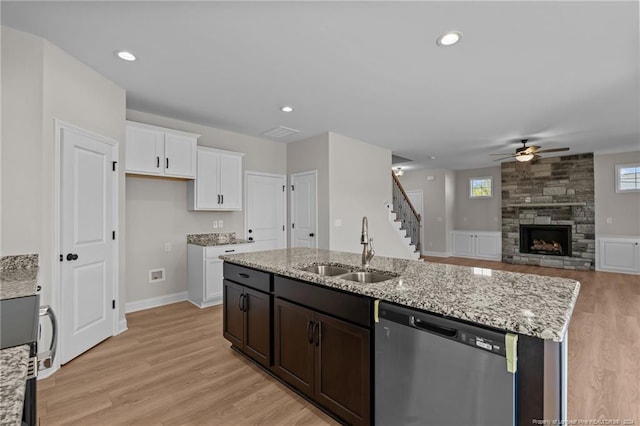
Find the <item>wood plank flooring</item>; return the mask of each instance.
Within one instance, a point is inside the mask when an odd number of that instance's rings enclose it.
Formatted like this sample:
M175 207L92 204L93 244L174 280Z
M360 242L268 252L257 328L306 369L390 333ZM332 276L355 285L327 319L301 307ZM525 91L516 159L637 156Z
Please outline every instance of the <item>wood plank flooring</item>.
M335 421L229 348L229 344L222 336L222 308L199 309L187 301L127 315L129 331L107 340L64 366L50 378L38 382L38 409L41 425L74 424L205 424L216 425L279 424L336 425ZM564 277L580 280L582 286L569 331L569 419L629 419L640 425L640 276L597 272L583 272L456 258L424 258L429 261Z

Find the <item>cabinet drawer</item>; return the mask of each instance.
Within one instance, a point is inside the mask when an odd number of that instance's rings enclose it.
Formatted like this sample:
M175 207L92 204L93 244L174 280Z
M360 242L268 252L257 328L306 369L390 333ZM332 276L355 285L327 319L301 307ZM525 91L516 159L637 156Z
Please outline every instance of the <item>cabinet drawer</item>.
M270 278L272 276L268 273L237 265L225 262L223 268L224 278L244 285L270 294L272 290L271 282Z
M217 246L211 246L205 248L205 258L216 258L221 255L226 255L233 254L250 252L252 248L249 244L227 244L229 245Z
M279 276L274 277L274 292L276 296L314 309L367 327L371 327L371 299L364 296L349 294Z

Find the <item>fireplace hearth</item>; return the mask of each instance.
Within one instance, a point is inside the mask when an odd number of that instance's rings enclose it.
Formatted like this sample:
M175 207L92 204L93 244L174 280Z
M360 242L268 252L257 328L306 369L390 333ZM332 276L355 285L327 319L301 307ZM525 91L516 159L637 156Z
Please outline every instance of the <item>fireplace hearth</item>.
M520 225L520 253L526 253L559 256L571 256L571 225Z

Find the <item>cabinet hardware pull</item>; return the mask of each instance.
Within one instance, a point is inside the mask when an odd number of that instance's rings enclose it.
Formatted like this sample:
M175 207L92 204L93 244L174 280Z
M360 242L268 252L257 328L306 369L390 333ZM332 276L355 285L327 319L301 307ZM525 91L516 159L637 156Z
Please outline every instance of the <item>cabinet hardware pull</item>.
M221 194L221 204L224 204L224 194Z
M307 335L309 344L313 344L313 325L314 325L313 321L308 321L307 330Z
M169 158L166 158L166 169L170 168L169 167Z
M240 311L243 312L243 302L242 304L244 294L241 294L239 297L239 302L238 306Z
M249 274L243 273L238 273L239 276L243 278L248 279L250 277Z
M319 346L320 342L321 332L321 324L322 323L319 322L315 323L314 332L314 336L315 346Z
M155 167L159 168L160 158L161 157L157 156L157 166Z
M225 250L225 253L229 253L234 252L236 251L233 249L231 250Z
M243 294L243 301L242 303L243 311L246 312L248 311L249 307L248 299L246 294Z

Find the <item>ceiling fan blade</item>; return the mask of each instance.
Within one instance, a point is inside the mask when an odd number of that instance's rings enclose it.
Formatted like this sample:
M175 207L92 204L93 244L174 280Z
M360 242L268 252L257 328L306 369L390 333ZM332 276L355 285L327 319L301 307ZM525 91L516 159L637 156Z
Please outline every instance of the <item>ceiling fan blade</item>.
M495 153L493 154L489 154L487 155L494 156L513 156L513 154L509 153Z
M538 150L542 147L538 146L528 146L530 147L526 147L526 149L519 152L530 154L528 153L534 154L532 153L538 152Z
M493 161L501 161L509 158L513 158L517 156L514 155L510 155L502 158L496 159Z
M546 153L555 152L568 151L571 149L567 147L563 147L565 148L559 148L545 149L537 151L535 152L538 153Z

